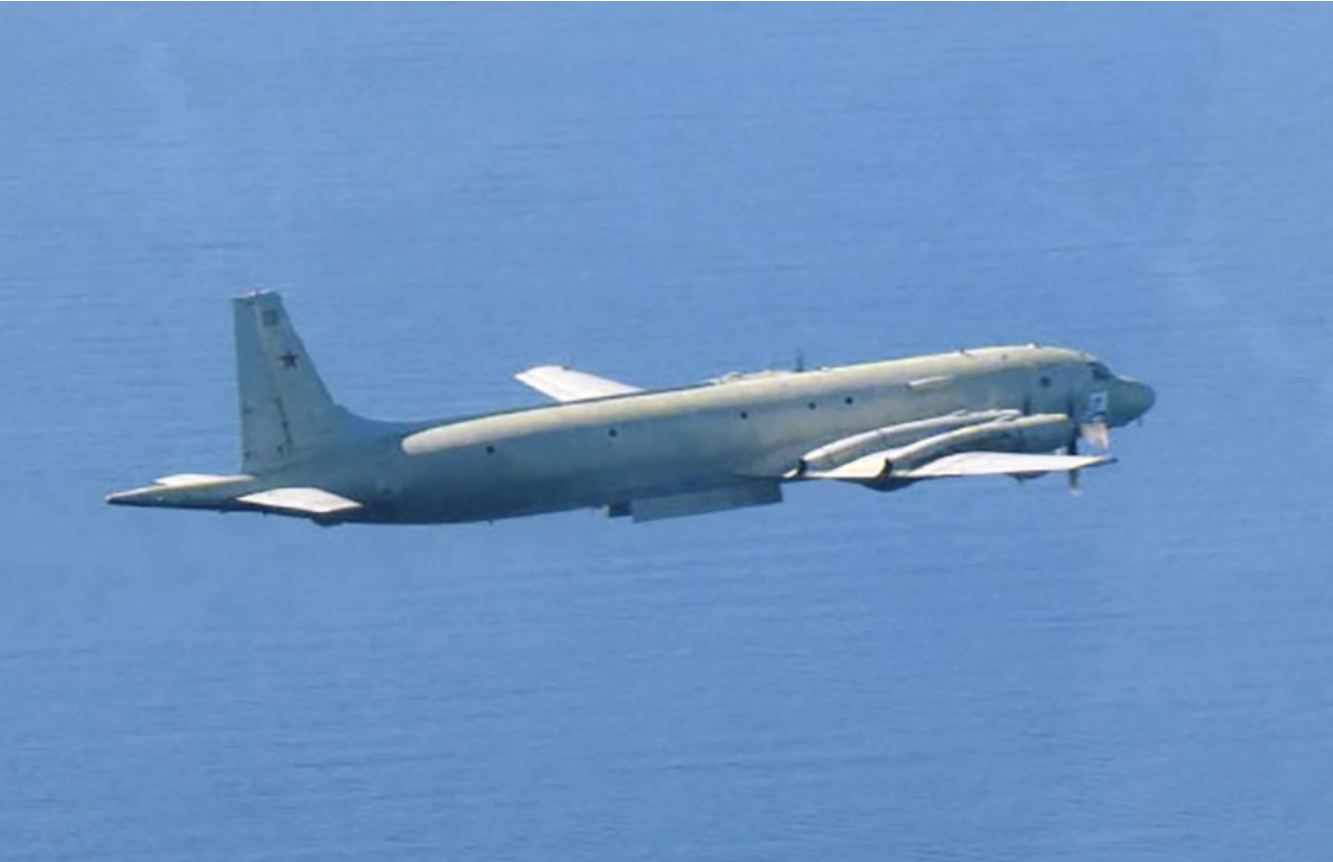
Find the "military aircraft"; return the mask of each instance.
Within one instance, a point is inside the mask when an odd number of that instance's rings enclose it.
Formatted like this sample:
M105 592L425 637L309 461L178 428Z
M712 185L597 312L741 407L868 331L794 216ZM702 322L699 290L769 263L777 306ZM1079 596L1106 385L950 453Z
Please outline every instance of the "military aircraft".
M106 501L118 505L257 512L300 517L324 526L348 522L410 524L481 521L583 508L604 508L608 515L640 522L780 502L787 483L835 480L885 492L932 479L997 475L1026 479L1063 472L1077 492L1079 471L1109 463L1109 430L1141 417L1155 401L1149 385L1115 374L1097 358L1074 350L1036 345L991 347L816 370L735 373L685 388L651 391L559 366L539 366L515 375L518 380L560 403L479 416L398 423L363 418L334 403L275 292L258 291L233 299L242 447L241 473L223 475L186 473L166 476L145 487L111 494ZM1100 451L1079 453L1080 440Z

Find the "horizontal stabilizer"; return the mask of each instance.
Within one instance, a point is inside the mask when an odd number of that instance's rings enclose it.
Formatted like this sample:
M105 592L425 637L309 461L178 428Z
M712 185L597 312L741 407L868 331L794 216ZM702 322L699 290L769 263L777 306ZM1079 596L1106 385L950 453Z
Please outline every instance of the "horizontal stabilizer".
M107 502L114 505L174 508L222 508L238 495L254 487L254 477L244 474L229 475L199 474L171 474L157 479L151 485L113 493L106 497Z
M248 475L239 474L229 475L207 474L187 473L183 474L174 474L154 479L154 485L172 488L200 488L212 485L235 483L249 481L253 478Z
M360 503L318 488L308 487L277 488L238 497L237 502L248 504L259 508L276 510L282 512L315 515L324 515L355 510L363 507Z
M587 373L555 365L535 367L515 375L515 379L557 401L566 402L595 399L642 392L639 388Z

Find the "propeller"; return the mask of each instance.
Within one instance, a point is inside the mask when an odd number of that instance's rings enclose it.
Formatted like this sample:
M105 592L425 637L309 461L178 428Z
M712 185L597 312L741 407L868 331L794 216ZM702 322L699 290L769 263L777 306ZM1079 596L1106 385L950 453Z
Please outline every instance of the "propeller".
M1107 426L1103 421L1091 422L1080 425L1081 435L1087 439L1095 446L1102 450L1110 450L1110 434Z
M1072 425L1069 437L1065 447L1066 454L1076 457L1079 453L1078 446L1080 439L1086 439L1094 446L1103 451L1110 450L1110 430L1100 416L1089 422L1073 422L1076 412L1074 399L1071 395L1067 409ZM1067 473L1069 490L1072 496L1081 496L1080 470L1072 470Z
M1078 444L1081 434L1080 426L1075 423L1072 427L1066 446L1066 454L1073 456L1078 456ZM1067 472L1068 488L1071 496L1081 496L1080 471L1076 469Z

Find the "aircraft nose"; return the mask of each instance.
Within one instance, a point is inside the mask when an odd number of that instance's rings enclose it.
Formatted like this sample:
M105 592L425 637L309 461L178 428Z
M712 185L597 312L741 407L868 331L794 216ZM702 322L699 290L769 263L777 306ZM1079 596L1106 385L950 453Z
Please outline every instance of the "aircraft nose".
M1125 424L1144 415L1155 404L1155 391L1145 383L1129 378L1119 378L1112 396L1111 408L1119 421L1114 424Z

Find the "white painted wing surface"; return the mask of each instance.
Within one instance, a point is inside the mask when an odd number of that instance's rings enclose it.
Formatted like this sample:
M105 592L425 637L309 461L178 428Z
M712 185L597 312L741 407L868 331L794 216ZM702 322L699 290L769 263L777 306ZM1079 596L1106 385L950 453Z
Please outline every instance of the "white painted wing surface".
M893 467L891 477L901 479L921 479L989 475L1035 475L1053 472L1065 472L1097 466L1115 461L1114 457L1107 455L1085 455L1037 454L984 451L968 451L944 456L912 468ZM805 473L806 478L852 481L872 481L886 476L886 462L891 461L892 452L876 452L832 469Z
M153 479L154 484L174 488L190 488L249 481L254 477L244 474L223 475L215 474L206 474L186 473L184 474L174 474Z
M515 379L557 401L564 402L578 401L630 394L643 391L639 388L598 376L556 365L547 365L535 367L514 375Z
M1103 465L1116 460L1110 455L1077 455L1016 453L981 451L971 451L944 456L915 468L893 472L894 477L917 479L985 475L1033 475L1054 472L1065 472Z
M802 474L805 478L856 481L867 481L879 479L885 475L888 458L888 452L876 452L856 459L850 462L831 469L809 471ZM790 475L794 476L798 474L794 471Z
M360 503L318 488L310 487L289 487L272 489L238 497L237 501L265 508L288 512L322 515L362 508Z

